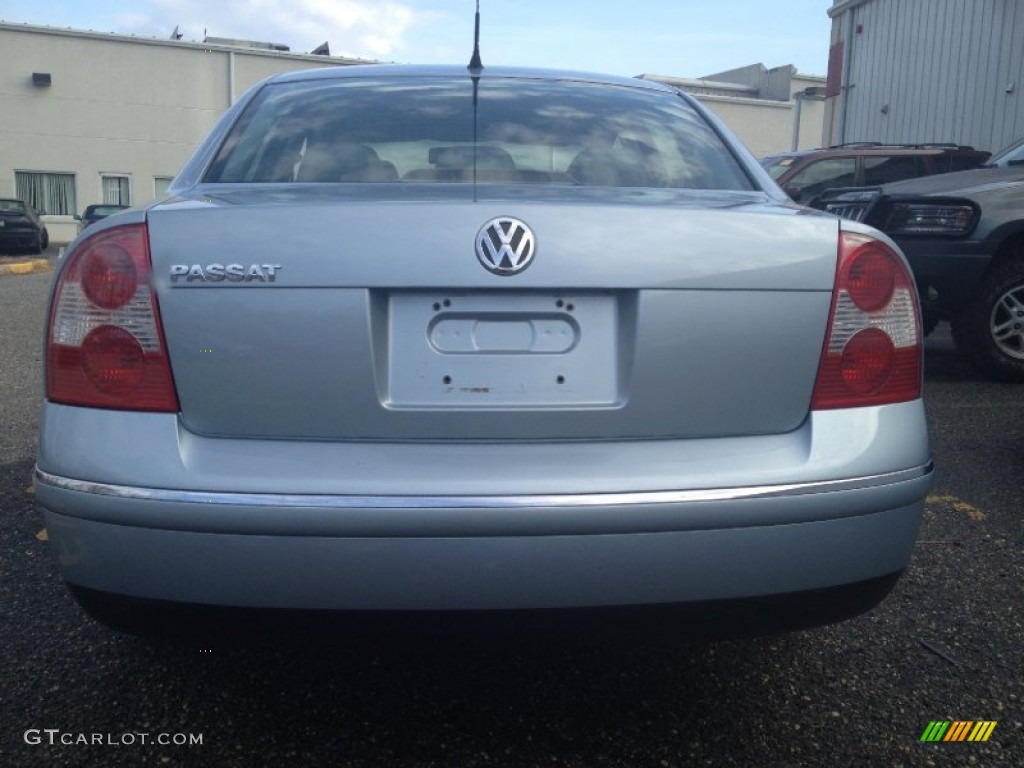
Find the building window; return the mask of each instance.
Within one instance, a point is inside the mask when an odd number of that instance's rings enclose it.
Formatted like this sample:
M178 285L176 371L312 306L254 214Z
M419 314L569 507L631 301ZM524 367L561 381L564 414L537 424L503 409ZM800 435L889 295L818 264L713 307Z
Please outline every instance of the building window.
M15 186L16 196L30 205L41 214L58 215L72 215L77 212L75 178L73 173L62 173L15 171Z
M173 177L154 177L154 187L155 199L159 200L168 197L167 189L173 180Z
M124 175L102 175L102 200L103 204L114 205L130 205L130 180L128 176Z

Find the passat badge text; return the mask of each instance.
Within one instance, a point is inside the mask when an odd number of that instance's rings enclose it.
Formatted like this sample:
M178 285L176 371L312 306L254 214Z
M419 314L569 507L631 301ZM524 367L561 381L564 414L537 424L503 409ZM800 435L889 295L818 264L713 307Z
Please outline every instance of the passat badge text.
M252 264L248 266L241 264L219 264L215 263L206 265L194 264L190 265L182 264L175 264L170 266L170 277L172 283L178 283L183 280L189 283L197 281L202 282L275 282L277 273L283 266L279 264Z

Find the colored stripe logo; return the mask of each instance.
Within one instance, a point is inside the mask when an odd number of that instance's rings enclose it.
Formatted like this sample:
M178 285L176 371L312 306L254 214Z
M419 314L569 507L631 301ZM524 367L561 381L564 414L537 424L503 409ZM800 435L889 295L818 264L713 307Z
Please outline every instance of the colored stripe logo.
M979 742L988 741L997 723L996 721L931 721L919 740L926 742L953 741L960 742L966 741Z

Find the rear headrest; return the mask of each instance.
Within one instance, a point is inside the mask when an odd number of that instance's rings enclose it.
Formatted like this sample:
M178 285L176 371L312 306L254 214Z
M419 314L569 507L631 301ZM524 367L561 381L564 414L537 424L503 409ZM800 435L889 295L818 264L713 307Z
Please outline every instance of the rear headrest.
M373 149L365 145L348 143L337 144L313 144L306 151L299 169L297 181L336 182L344 176L361 170L379 161L379 157Z
M428 157L430 164L438 168L453 168L460 169L473 167L474 159L474 146L460 145L458 146L434 147L429 150ZM476 149L476 167L484 169L515 169L514 160L506 150L500 147L477 145Z

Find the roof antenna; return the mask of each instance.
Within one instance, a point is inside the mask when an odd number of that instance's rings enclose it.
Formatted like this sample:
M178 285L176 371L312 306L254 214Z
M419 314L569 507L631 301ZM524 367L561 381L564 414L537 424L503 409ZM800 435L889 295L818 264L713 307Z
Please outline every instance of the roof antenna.
M474 49L468 69L473 70L482 70L483 67L481 59L479 46L480 30L480 4L478 0L476 2L475 26L474 43Z
M477 202L477 176L478 164L477 159L479 91L480 74L483 68L479 49L480 21L479 0L476 0L475 30L474 39L474 48L471 60L468 66L473 84L473 201Z

